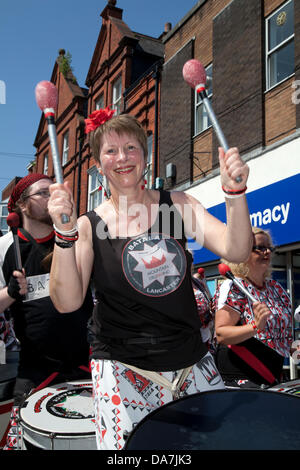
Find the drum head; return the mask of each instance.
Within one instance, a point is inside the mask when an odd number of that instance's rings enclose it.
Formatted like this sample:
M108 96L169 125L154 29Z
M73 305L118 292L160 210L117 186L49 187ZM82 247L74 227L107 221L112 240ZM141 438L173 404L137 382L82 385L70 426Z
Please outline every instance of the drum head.
M167 404L158 409L142 420L128 438L125 448L127 450L272 450L300 450L300 408L298 399L293 396L269 391L251 390L242 390L220 390L213 392L204 392L188 396Z
M84 448L85 444L81 445L79 440L83 441L90 436L93 444L95 441L95 427L94 412L92 394L92 381L72 381L47 387L38 391L27 397L20 411L21 425L25 438L32 444L42 448L54 448L65 449L70 448L70 441L74 440L74 448Z

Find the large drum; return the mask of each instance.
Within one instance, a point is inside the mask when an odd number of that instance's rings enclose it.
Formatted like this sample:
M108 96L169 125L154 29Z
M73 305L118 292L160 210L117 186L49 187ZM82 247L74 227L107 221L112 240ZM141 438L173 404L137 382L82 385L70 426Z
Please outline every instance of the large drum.
M27 397L20 410L20 425L22 432L22 449L67 450L96 450L95 425L92 392L92 381L73 381L47 387L40 390Z
M269 388L268 390L273 391L275 391L288 394L293 395L300 398L300 379L295 379L289 381L278 384L275 386Z
M6 364L0 364L0 449L5 446L6 436L8 429L10 417L10 413L13 405L13 393L14 385L16 380L19 358L19 351L6 351Z
M129 436L124 449L129 450L183 450L187 451L196 450L300 450L300 409L298 397L261 390L240 389L238 390L219 390L212 392L204 392L188 396L167 404L152 413L141 421Z

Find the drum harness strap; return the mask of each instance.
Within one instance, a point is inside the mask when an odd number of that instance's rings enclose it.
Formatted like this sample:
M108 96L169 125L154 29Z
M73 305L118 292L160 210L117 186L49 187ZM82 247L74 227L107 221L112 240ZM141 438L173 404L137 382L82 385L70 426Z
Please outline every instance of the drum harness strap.
M274 384L276 381L276 379L270 370L256 357L253 353L243 346L237 345L228 345L228 347L242 359L251 367L262 377L270 384Z
M39 385L36 388L32 389L28 396L48 386L55 378L59 373L60 372L53 372L53 373ZM79 366L77 367L87 372L90 372L89 368L83 365Z
M129 365L119 361L122 364L126 367L159 385L164 387L172 392L173 399L179 398L180 394L180 389L190 372L194 365L189 366L186 368L178 370L176 378L171 382L157 372L149 370L142 369L135 366ZM158 338L154 337L144 337L123 339L113 338L114 343L118 342L122 344L139 344L148 343L155 344L167 341L171 341L178 338L178 334L161 337Z
M124 365L124 366L152 381L159 385L164 387L172 392L173 399L178 399L180 396L180 389L193 367L193 365L183 369L179 370L176 377L173 382L171 382L157 372L141 369L137 367L120 362Z

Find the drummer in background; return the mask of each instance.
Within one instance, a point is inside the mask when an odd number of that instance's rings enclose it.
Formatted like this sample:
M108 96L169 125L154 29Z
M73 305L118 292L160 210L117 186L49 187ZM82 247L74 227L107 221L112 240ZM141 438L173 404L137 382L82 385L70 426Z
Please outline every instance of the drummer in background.
M68 184L55 184L50 189L49 211L54 223L58 239L67 241L65 246L55 246L50 279L50 294L58 310L63 312L80 307L92 275L98 302L94 311L94 339L92 347L92 370L94 393L97 445L99 449L123 449L125 437L141 419L162 405L180 396L224 387L211 355L201 340L200 323L191 282L191 268L192 258L186 250L186 234L196 233L195 238L211 250L237 261L248 258L252 243L251 230L247 205L244 193L249 169L242 161L236 148L229 150L226 155L220 148L221 178L225 190L239 193L237 198L227 200L228 227L208 213L196 199L184 193L150 190L145 187L144 179L147 157L147 137L140 123L132 116L124 114L112 118L110 109L94 111L87 121L86 132L91 132L92 151L100 173L106 177L111 195L98 207L77 220L74 202ZM60 216L64 213L70 217L70 224L62 225ZM242 176L241 182L236 184L235 177Z
M201 278L199 273L195 272L192 276L192 281L193 289L197 305L197 309L199 317L201 324L201 330L200 328L203 343L207 346L208 350L214 355L215 354L214 337L214 314L212 308L212 301L205 281Z
M299 364L300 360L300 340L298 339L294 341L291 348L291 354L293 359L296 364ZM300 305L298 305L294 313L294 318L295 322L299 322L300 324Z
M300 322L300 306L299 304L294 313L294 317L295 321Z
M12 416L17 412L17 408L29 393L37 387L74 379L86 379L90 377L89 366L89 345L87 341L87 323L92 311L93 303L89 288L80 309L62 315L55 309L49 295L49 273L54 242L54 233L51 219L48 212L49 187L53 183L47 175L34 173L26 176L20 180L13 190L8 203L8 211L18 213L21 222L18 231L18 237L23 268L23 272L15 271L14 241L11 231L0 238L0 312L8 309L13 319L15 332L20 344L20 351L18 373L14 390L14 408ZM8 436L6 449L16 448L17 444L16 428L11 426Z
M6 318L8 314L9 317L9 312L6 316L6 312L2 312L1 314L0 312L0 340L1 340L5 343L6 349L17 350L18 348L18 342L15 336L15 335L11 319ZM0 229L0 237L4 236L3 235L2 231Z
M216 303L217 309L215 319L216 338L219 344L216 356L216 363L226 385L232 387L258 387L275 384L282 381L282 377L284 358L288 358L291 352L292 336L292 314L290 298L287 293L279 283L271 278L271 256L274 249L270 233L259 228L253 228L253 246L251 254L246 263L234 264L224 261L230 268L235 277L241 281L246 288L258 301L254 304L247 298L231 280L225 280L218 289L216 295Z
M19 349L19 343L15 335L15 333L13 327L12 320L7 318L6 313L4 313L6 312L0 313L0 340L2 340L5 344L6 349L9 350L13 350L15 351Z

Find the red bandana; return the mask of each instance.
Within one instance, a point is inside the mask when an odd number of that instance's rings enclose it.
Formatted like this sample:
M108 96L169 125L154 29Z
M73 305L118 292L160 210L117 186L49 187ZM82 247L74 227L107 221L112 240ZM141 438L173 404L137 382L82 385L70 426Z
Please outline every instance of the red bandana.
M42 179L47 179L51 180L52 179L48 176L43 174L35 173L31 173L33 174L29 174L20 180L14 188L10 196L8 203L8 210L10 213L14 211L16 202L17 202L26 188L27 188L36 182Z

